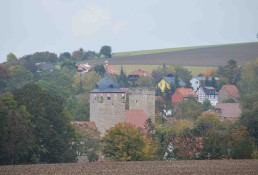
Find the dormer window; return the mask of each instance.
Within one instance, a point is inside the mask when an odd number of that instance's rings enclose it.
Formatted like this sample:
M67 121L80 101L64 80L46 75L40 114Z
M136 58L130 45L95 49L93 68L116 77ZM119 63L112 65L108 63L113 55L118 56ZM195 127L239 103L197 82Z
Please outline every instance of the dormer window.
M110 83L109 88L114 88L113 84L111 84Z

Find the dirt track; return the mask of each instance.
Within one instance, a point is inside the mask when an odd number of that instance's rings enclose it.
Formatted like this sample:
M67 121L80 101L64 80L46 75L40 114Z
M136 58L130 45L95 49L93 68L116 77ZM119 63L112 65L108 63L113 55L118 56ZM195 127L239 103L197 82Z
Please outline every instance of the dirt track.
M97 175L156 175L187 174L210 175L216 174L235 175L237 174L242 175L258 175L258 160L215 160L201 161L195 160L197 161L173 161L167 162L163 161L141 162L102 162L92 163L70 164L50 164L30 165L8 166L0 166L0 174L3 175L44 175Z
M221 46L217 46L206 48L202 48L180 51L161 53L144 55L134 56L118 57L109 59L110 64L117 65L128 65L132 64L137 65L160 65L165 64L169 65L173 64L187 66L193 66L216 67L219 65L225 65L229 59L233 59L237 61L239 65L240 65L249 60L253 60L258 58L258 43L252 43L248 44L232 45ZM103 63L103 60L96 61L90 61L89 64L98 64Z

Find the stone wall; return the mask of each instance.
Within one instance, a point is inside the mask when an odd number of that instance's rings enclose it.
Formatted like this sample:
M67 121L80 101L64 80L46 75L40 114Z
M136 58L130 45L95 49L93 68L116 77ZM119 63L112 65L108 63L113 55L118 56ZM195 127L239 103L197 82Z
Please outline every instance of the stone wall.
M134 110L143 110L150 119L151 117L152 122L155 123L155 89L153 88L130 88L129 91L129 109Z
M96 126L103 137L106 131L106 130L110 128L115 126L118 122L123 122L125 118L125 103L126 99L125 93L91 93L90 96L90 121L94 121L96 125Z

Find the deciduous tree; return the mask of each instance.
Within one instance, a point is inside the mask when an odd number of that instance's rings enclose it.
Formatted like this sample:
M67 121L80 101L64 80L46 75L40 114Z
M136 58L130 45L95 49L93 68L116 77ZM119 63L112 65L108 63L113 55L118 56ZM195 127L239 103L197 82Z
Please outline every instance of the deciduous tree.
M75 161L76 157L76 153L74 149L72 144L75 140L75 131L74 127L70 124L70 116L68 112L64 107L64 102L59 96L51 95L45 91L42 90L39 86L32 84L27 84L21 88L14 91L14 97L17 102L18 106L24 105L30 114L30 119L32 123L33 127L34 142L33 147L33 152L34 158L40 162L56 163L61 162L71 162Z
M102 46L100 50L100 54L99 52L100 56L101 54L105 56L105 58L112 58L112 53L111 55L112 51L112 50L111 46L110 46L104 45L106 46Z
M104 152L106 156L113 160L120 161L127 161L148 160L153 160L156 149L156 147L152 140L150 139L145 135L141 134L140 130L128 123L118 123L116 126L108 130L105 136L105 143Z

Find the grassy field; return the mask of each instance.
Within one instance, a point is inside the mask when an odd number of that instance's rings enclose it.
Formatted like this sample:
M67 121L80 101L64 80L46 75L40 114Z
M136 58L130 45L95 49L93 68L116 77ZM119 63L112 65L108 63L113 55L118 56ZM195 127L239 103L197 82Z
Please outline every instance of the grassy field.
M180 161L150 161L128 162L107 162L85 163L81 163L53 164L24 165L10 166L0 166L0 175L123 175L172 175L184 174L191 175L189 174L208 175L213 175L217 174L224 175L258 175L258 160L192 160L182 160Z
M123 67L123 71L124 70L126 74L128 74L135 70L141 69L146 71L150 73L155 69L159 68L157 67L162 67L162 65L113 65L114 69L116 69L118 73L119 72L120 72L121 67ZM213 67L207 67L191 66L183 66L191 72L193 76L197 76L198 74L203 73L208 70L212 69L216 69Z
M194 49L201 48L205 48L217 46L221 46L234 45L243 45L252 43L254 42L250 42L248 43L238 43L222 44L213 45L197 46L184 47L172 48L158 49L146 50L132 51L120 52L116 52L112 53L113 57L118 57L133 56L149 54L161 53L168 52L180 51Z

